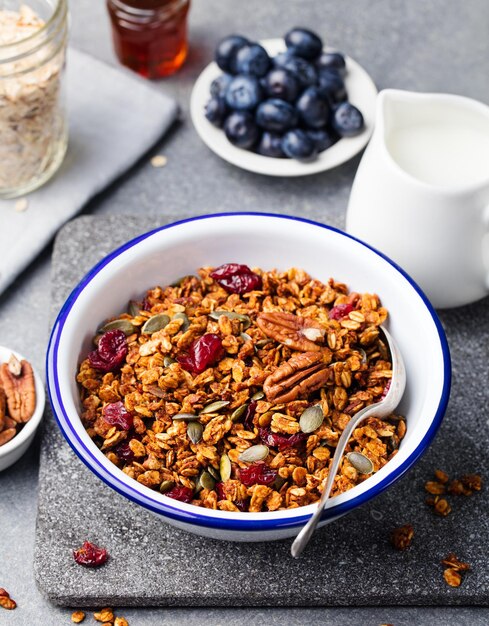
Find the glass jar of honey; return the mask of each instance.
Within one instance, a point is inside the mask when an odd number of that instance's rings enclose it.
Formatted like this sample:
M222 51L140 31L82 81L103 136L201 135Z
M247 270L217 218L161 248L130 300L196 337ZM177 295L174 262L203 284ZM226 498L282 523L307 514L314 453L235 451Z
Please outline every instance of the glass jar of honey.
M147 78L154 79L167 76L178 70L186 59L188 47L187 38L187 15L191 0L106 0L111 23L115 51L121 63Z

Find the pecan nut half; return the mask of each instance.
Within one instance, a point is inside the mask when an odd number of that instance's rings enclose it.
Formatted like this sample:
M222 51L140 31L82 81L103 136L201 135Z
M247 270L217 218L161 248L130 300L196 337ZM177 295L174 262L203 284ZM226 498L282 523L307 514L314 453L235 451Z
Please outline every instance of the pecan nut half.
M15 436L17 432L16 428L7 428L0 432L0 447L2 446L9 441Z
M315 321L305 317L297 316L291 313L275 312L270 313L260 313L257 317L256 323L263 332L269 337L293 349L304 352L319 352L321 348L318 342L323 340L326 331Z
M263 387L268 402L284 403L293 401L299 398L305 398L311 393L319 389L325 385L329 377L328 364L330 360L330 355L317 352L305 352L293 356L266 378Z
M22 368L20 376L13 375L9 368L7 363L3 363L0 367L0 383L3 387L6 396L9 415L13 419L18 423L25 423L31 418L34 412L36 404L36 395L34 375L32 368L29 362L22 360L21 362Z

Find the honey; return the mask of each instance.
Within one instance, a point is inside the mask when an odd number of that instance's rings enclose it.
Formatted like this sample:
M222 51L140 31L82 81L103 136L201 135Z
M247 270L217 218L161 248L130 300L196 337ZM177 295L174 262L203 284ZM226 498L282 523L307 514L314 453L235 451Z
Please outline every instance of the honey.
M185 61L188 49L187 36L187 15L191 0L106 0L112 27L112 32L115 51L121 63L146 78L155 79L170 75L177 71Z

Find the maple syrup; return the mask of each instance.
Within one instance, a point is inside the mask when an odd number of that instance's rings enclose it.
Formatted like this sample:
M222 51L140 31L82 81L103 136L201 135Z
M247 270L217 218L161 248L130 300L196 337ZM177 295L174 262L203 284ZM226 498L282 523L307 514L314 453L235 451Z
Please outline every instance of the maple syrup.
M152 79L164 77L174 73L181 67L185 60L188 48L187 37L187 15L191 0L106 0L112 27L112 32L115 51L121 63L144 77Z

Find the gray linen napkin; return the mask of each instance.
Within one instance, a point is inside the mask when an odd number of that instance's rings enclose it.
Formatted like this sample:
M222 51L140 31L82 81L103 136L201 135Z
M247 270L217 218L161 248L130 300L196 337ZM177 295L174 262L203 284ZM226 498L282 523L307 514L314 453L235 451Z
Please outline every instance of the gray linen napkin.
M62 224L78 213L86 202L129 168L164 134L176 117L179 108L175 102L135 75L111 67L77 50L69 49L66 74L68 118L70 130L68 151L63 164L53 179L41 188L27 196L28 206L24 212L16 212L14 200L0 201L0 295L37 255L53 237Z

